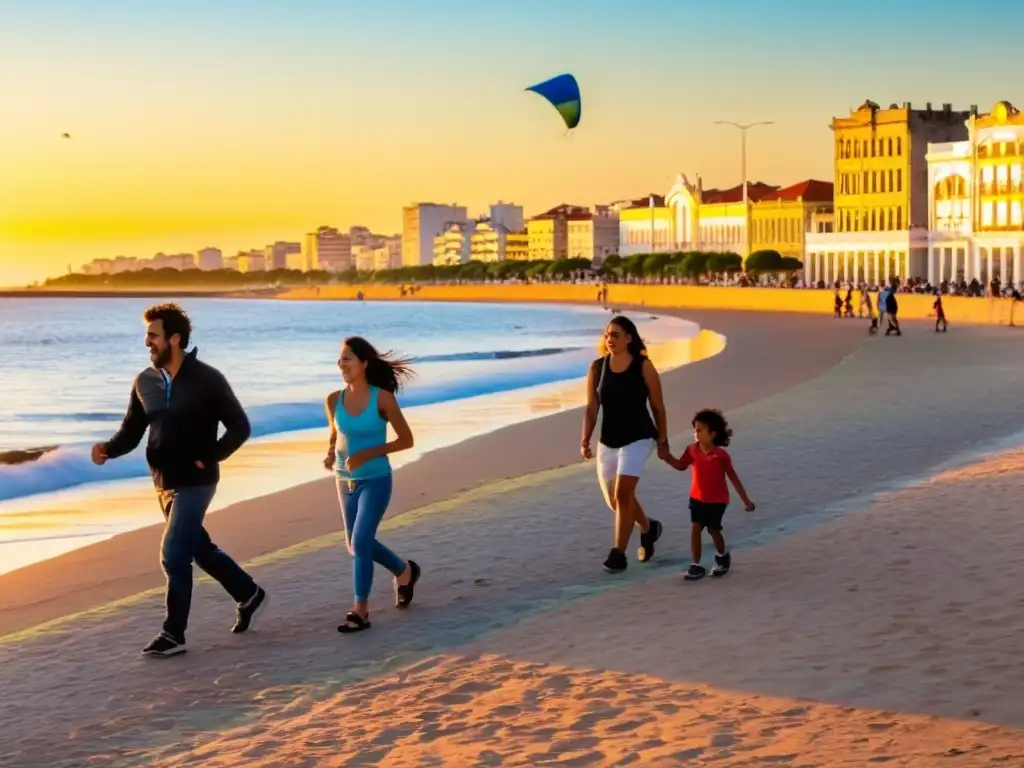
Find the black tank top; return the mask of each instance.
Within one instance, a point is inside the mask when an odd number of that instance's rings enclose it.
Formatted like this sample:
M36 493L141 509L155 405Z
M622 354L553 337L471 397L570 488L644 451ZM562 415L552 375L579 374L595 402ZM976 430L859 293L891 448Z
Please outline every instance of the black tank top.
M656 438L657 431L648 406L648 389L643 376L643 368L646 358L635 355L627 369L618 374L612 371L609 357L600 358L591 365L597 382L599 402L603 413L599 442L609 448L620 448L636 441Z

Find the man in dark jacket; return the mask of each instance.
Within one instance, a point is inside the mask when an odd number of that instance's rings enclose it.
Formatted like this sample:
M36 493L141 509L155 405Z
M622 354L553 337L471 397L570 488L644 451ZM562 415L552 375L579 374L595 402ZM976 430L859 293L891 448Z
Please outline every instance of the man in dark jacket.
M176 304L162 304L145 310L146 342L153 366L140 373L134 382L127 412L120 428L110 440L92 447L92 461L99 465L135 450L149 427L146 455L166 524L161 546L161 563L167 580L166 615L162 632L142 650L144 655L165 657L183 653L192 593L192 561L219 582L237 603L235 633L245 632L252 625L255 614L267 604L267 594L238 564L214 544L202 524L219 480L219 466L247 440L251 432L249 420L222 373L197 359L195 350L185 354L191 334L190 319ZM219 424L225 425L226 433L218 439Z

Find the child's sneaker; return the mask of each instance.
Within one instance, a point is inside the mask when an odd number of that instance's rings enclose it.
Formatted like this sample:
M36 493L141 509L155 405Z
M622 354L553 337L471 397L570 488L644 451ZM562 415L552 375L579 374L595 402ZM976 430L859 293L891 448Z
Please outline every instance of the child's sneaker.
M688 569L684 576L685 580L694 581L702 579L707 573L706 569L701 565L694 563Z
M710 575L713 577L721 577L728 573L731 566L731 552L727 552L721 555L715 554L715 566L712 570Z

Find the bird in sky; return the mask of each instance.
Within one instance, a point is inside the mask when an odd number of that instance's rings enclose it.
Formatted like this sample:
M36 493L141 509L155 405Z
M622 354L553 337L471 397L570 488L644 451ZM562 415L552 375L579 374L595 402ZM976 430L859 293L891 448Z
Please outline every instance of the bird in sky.
M71 139L71 135L69 133L65 132L61 134L61 137L64 139Z

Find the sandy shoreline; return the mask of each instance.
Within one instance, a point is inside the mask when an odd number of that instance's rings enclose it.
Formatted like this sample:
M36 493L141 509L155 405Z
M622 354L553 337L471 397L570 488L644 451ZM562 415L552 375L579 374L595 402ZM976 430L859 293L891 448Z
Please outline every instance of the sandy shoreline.
M859 323L824 324L808 334L805 318L769 314L754 323L748 313L665 311L724 334L731 341L718 357L667 373L664 384L671 425L685 424L696 403L714 402L731 409L783 389L829 368L861 343L865 337ZM162 528L155 513L153 525L0 576L0 636L161 586L164 581L155 562ZM578 462L579 408L509 427L434 452L396 472L396 491L388 515L397 515L498 479L511 478ZM330 477L227 507L211 516L208 526L216 541L241 560L248 560L338 530L335 491ZM777 362L751 382L746 372L751 356L765 354L769 349Z
M299 765L497 765L916 766L1024 765L1024 670L1018 660L1024 617L1019 589L1024 541L1016 503L1024 489L1024 450L937 471L936 463L1024 427L1024 404L1012 396L1024 370L1015 336L999 329L969 329L943 337L911 325L901 340L846 338L853 324L765 319L749 328L733 328L734 351L746 335L746 355L722 356L680 371L671 396L677 436L697 397L729 405L737 435L732 454L760 509L751 516L730 508L726 530L736 552L734 573L724 581L685 585L678 574L686 560L684 477L655 464L640 491L648 511L664 517L667 532L654 563L613 580L599 571L611 526L589 466L577 464L485 487L386 521L384 539L399 552L421 555L429 568L413 610L404 614L386 608L389 584L377 582L373 632L341 641L333 627L349 593L349 564L333 535L257 564L255 575L271 588L276 602L256 633L239 638L226 632L231 606L212 584L198 586L188 657L163 664L136 657L160 615L158 596L0 646L6 700L0 703L0 754L19 766L126 765L280 766Z

